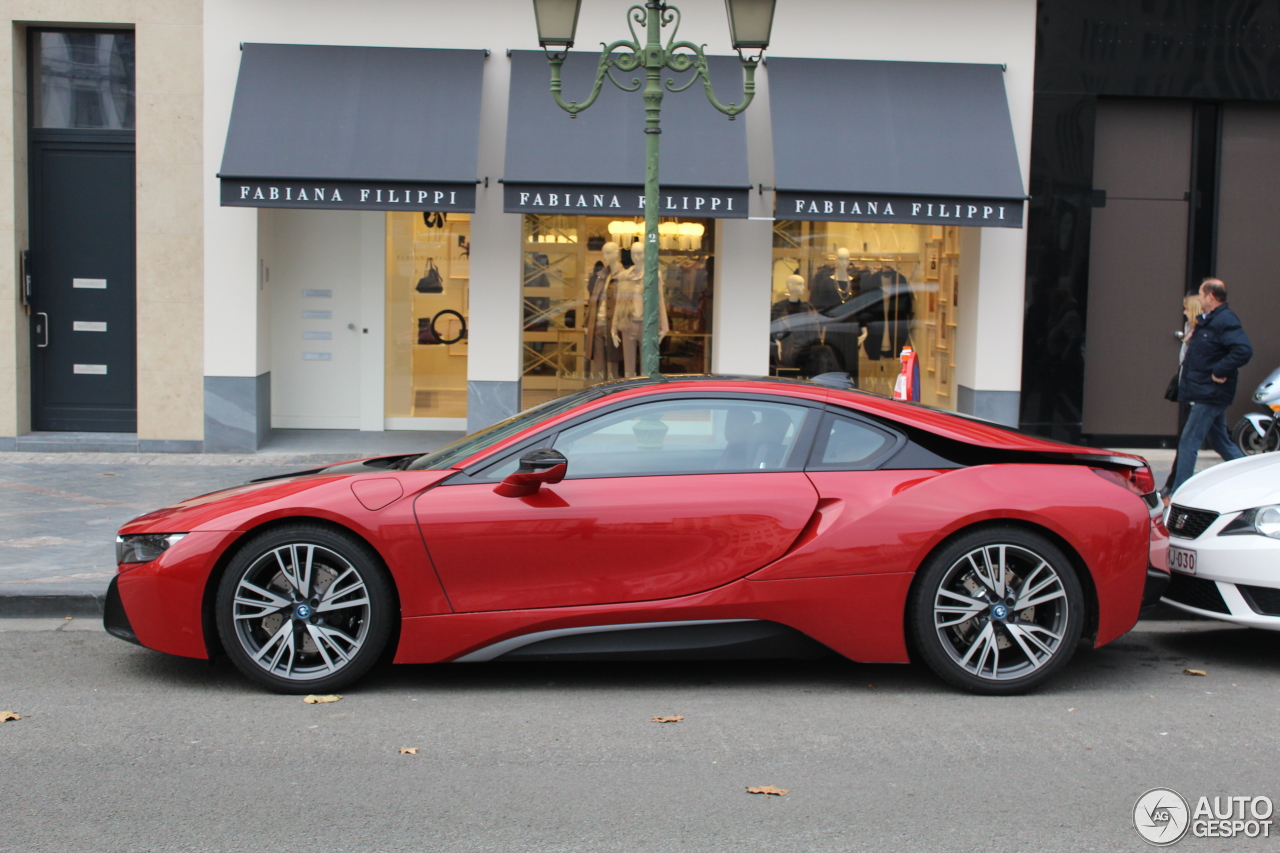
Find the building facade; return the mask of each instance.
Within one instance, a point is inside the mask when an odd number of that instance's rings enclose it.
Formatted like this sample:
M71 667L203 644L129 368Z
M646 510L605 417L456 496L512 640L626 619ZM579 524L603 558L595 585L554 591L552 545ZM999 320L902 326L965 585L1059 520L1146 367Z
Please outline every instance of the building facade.
M606 84L597 103L573 120L551 101L547 60L537 46L531 5L524 0L208 1L201 3L35 3L13 14L11 76L13 270L0 283L12 300L0 371L0 446L32 446L54 434L118 433L151 450L252 451L275 429L475 429L587 384L633 372L644 114L640 97ZM755 100L739 120L728 123L697 86L664 97L660 260L663 300L662 372L805 376L840 369L872 393L891 393L904 345L919 352L923 402L1016 424L1020 407L1026 232L1021 226L1030 170L1036 7L1033 0L814 1L780 4ZM599 44L626 36L627 2L584 2L577 46L565 63L565 97L582 99L590 88ZM719 3L684 3L680 37L706 44L719 100L741 99L743 80Z
M1255 348L1254 358L1241 372L1236 404L1227 414L1232 424L1247 409L1253 388L1280 363L1280 294L1270 253L1274 224L1280 216L1280 5L1262 0L1149 3L1136 0L1040 0L1028 233L1027 297L1020 425L1025 430L1068 440L1115 446L1175 446L1180 422L1179 406L1163 400L1164 388L1178 368L1182 299L1210 275L1222 278Z

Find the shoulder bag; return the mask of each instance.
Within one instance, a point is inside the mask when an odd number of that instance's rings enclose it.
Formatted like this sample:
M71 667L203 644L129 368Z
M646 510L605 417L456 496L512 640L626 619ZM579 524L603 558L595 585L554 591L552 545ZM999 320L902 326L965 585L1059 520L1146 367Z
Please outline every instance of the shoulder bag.
M419 279L415 288L418 293L429 294L441 294L444 290L441 276L432 259L428 257L427 262L427 268L423 277Z

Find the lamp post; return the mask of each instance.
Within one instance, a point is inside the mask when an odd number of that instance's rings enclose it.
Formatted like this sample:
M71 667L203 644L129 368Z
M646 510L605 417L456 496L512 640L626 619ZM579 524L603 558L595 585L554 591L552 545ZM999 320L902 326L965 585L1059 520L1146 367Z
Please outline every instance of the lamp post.
M565 101L561 94L561 70L569 48L573 46L581 0L534 0L540 45L546 50L551 71L551 92L557 104L573 118L596 102L606 78L624 92L642 91L646 114L645 227L645 260L643 294L644 315L641 342L641 374L652 375L659 373L659 279L658 275L659 157L660 115L664 92L682 92L700 80L712 106L732 119L747 108L754 96L754 74L769 41L776 0L726 0L733 47L737 51L745 73L743 103L720 103L713 91L704 46L676 39L681 17L678 9L662 0L652 0L628 8L627 21L632 37L603 45L591 94L583 102ZM695 71L692 79L677 87L673 79L660 80L664 68L676 73ZM633 78L627 86L612 75L613 68L627 75L643 67L646 79ZM645 27L645 41L637 37L635 24ZM669 25L671 33L664 45L662 34Z

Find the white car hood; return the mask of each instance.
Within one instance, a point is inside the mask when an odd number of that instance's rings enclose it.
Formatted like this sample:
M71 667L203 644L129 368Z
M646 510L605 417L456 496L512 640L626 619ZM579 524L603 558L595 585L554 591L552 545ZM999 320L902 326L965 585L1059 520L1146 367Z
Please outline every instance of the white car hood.
M1271 452L1247 457L1217 465L1188 479L1173 497L1172 502L1185 507L1211 510L1221 514L1269 504L1280 504L1280 452Z

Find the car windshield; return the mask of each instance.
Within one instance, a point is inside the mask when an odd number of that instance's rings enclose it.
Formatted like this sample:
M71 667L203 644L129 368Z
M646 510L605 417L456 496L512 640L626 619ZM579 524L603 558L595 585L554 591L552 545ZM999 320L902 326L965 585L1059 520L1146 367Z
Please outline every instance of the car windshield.
M439 470L453 467L463 460L490 447L527 428L570 409L588 400L601 396L601 392L595 389L588 389L581 392L549 401L523 411L511 418L488 427L430 453L424 454L407 466L407 470Z

